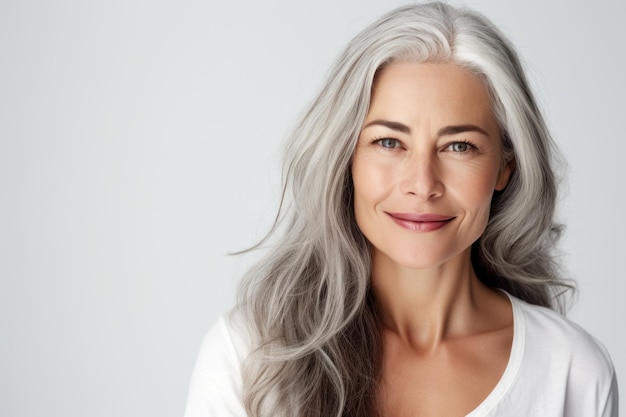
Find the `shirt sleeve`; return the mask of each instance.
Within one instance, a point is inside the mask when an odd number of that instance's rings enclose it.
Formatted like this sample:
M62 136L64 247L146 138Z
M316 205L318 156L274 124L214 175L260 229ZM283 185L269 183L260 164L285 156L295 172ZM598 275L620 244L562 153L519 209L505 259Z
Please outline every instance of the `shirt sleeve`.
M615 372L613 372L612 382L611 383L602 412L600 415L602 417L619 417L619 413L618 388L617 380Z
M222 317L207 334L202 343L193 371L188 393L185 417L247 417L242 402L241 353L241 346L236 345L238 339L233 337L231 328L227 318Z

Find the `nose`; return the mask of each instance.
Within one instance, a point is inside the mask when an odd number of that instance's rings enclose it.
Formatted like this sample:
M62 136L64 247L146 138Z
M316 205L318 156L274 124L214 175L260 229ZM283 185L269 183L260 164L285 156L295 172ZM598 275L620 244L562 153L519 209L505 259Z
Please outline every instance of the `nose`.
M401 189L403 193L414 195L420 199L425 201L441 197L444 193L445 188L440 175L440 170L435 155L424 153L404 160L402 172Z

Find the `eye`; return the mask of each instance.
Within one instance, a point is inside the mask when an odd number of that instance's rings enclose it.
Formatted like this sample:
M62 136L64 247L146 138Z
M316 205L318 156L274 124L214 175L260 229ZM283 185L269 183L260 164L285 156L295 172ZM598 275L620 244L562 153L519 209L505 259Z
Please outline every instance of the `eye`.
M396 148L400 147L400 143L399 140L390 138L382 138L374 141L374 143L375 143L384 148L393 149L391 148Z
M468 142L454 142L449 145L449 148L451 151L461 153L470 151L473 149L473 145Z

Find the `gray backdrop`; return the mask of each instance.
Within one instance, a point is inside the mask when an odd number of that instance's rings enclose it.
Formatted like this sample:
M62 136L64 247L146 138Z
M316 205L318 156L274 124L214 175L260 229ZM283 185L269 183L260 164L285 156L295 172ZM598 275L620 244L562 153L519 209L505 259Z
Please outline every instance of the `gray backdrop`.
M187 386L200 340L219 314L232 305L236 281L255 256L230 257L225 254L252 244L268 229L278 202L280 141L321 84L332 60L349 38L383 12L405 2L373 0L263 1L81 1L0 1L0 416L171 416L183 413ZM624 238L626 233L623 173L626 148L622 127L625 107L624 3L618 0L589 2L476 0L467 2L492 18L517 44L554 133L569 160L568 184L560 217L568 226L563 245L563 261L580 286L580 298L570 315L608 346L622 380L626 377Z

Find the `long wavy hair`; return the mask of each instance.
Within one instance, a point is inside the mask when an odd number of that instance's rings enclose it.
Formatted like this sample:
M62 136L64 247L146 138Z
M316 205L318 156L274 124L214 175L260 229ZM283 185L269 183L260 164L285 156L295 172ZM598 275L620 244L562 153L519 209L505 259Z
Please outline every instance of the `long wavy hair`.
M245 407L249 416L348 417L378 415L376 397L381 358L381 338L376 306L370 291L371 258L369 244L356 225L352 200L351 157L370 103L372 87L378 70L391 63L405 60L451 62L479 77L487 87L502 136L503 160L515 159L515 167L507 187L493 196L491 215L484 233L472 248L472 263L479 278L490 287L500 288L530 303L555 308L557 299L571 286L560 276L553 249L561 228L553 222L557 193L554 166L555 154L553 142L529 87L519 59L511 44L489 20L478 13L437 2L398 8L379 19L355 37L339 57L324 86L288 138L283 175L284 186L282 203L274 226L262 244L268 251L245 275L239 290L239 309L254 340L253 350L244 363L243 390Z

